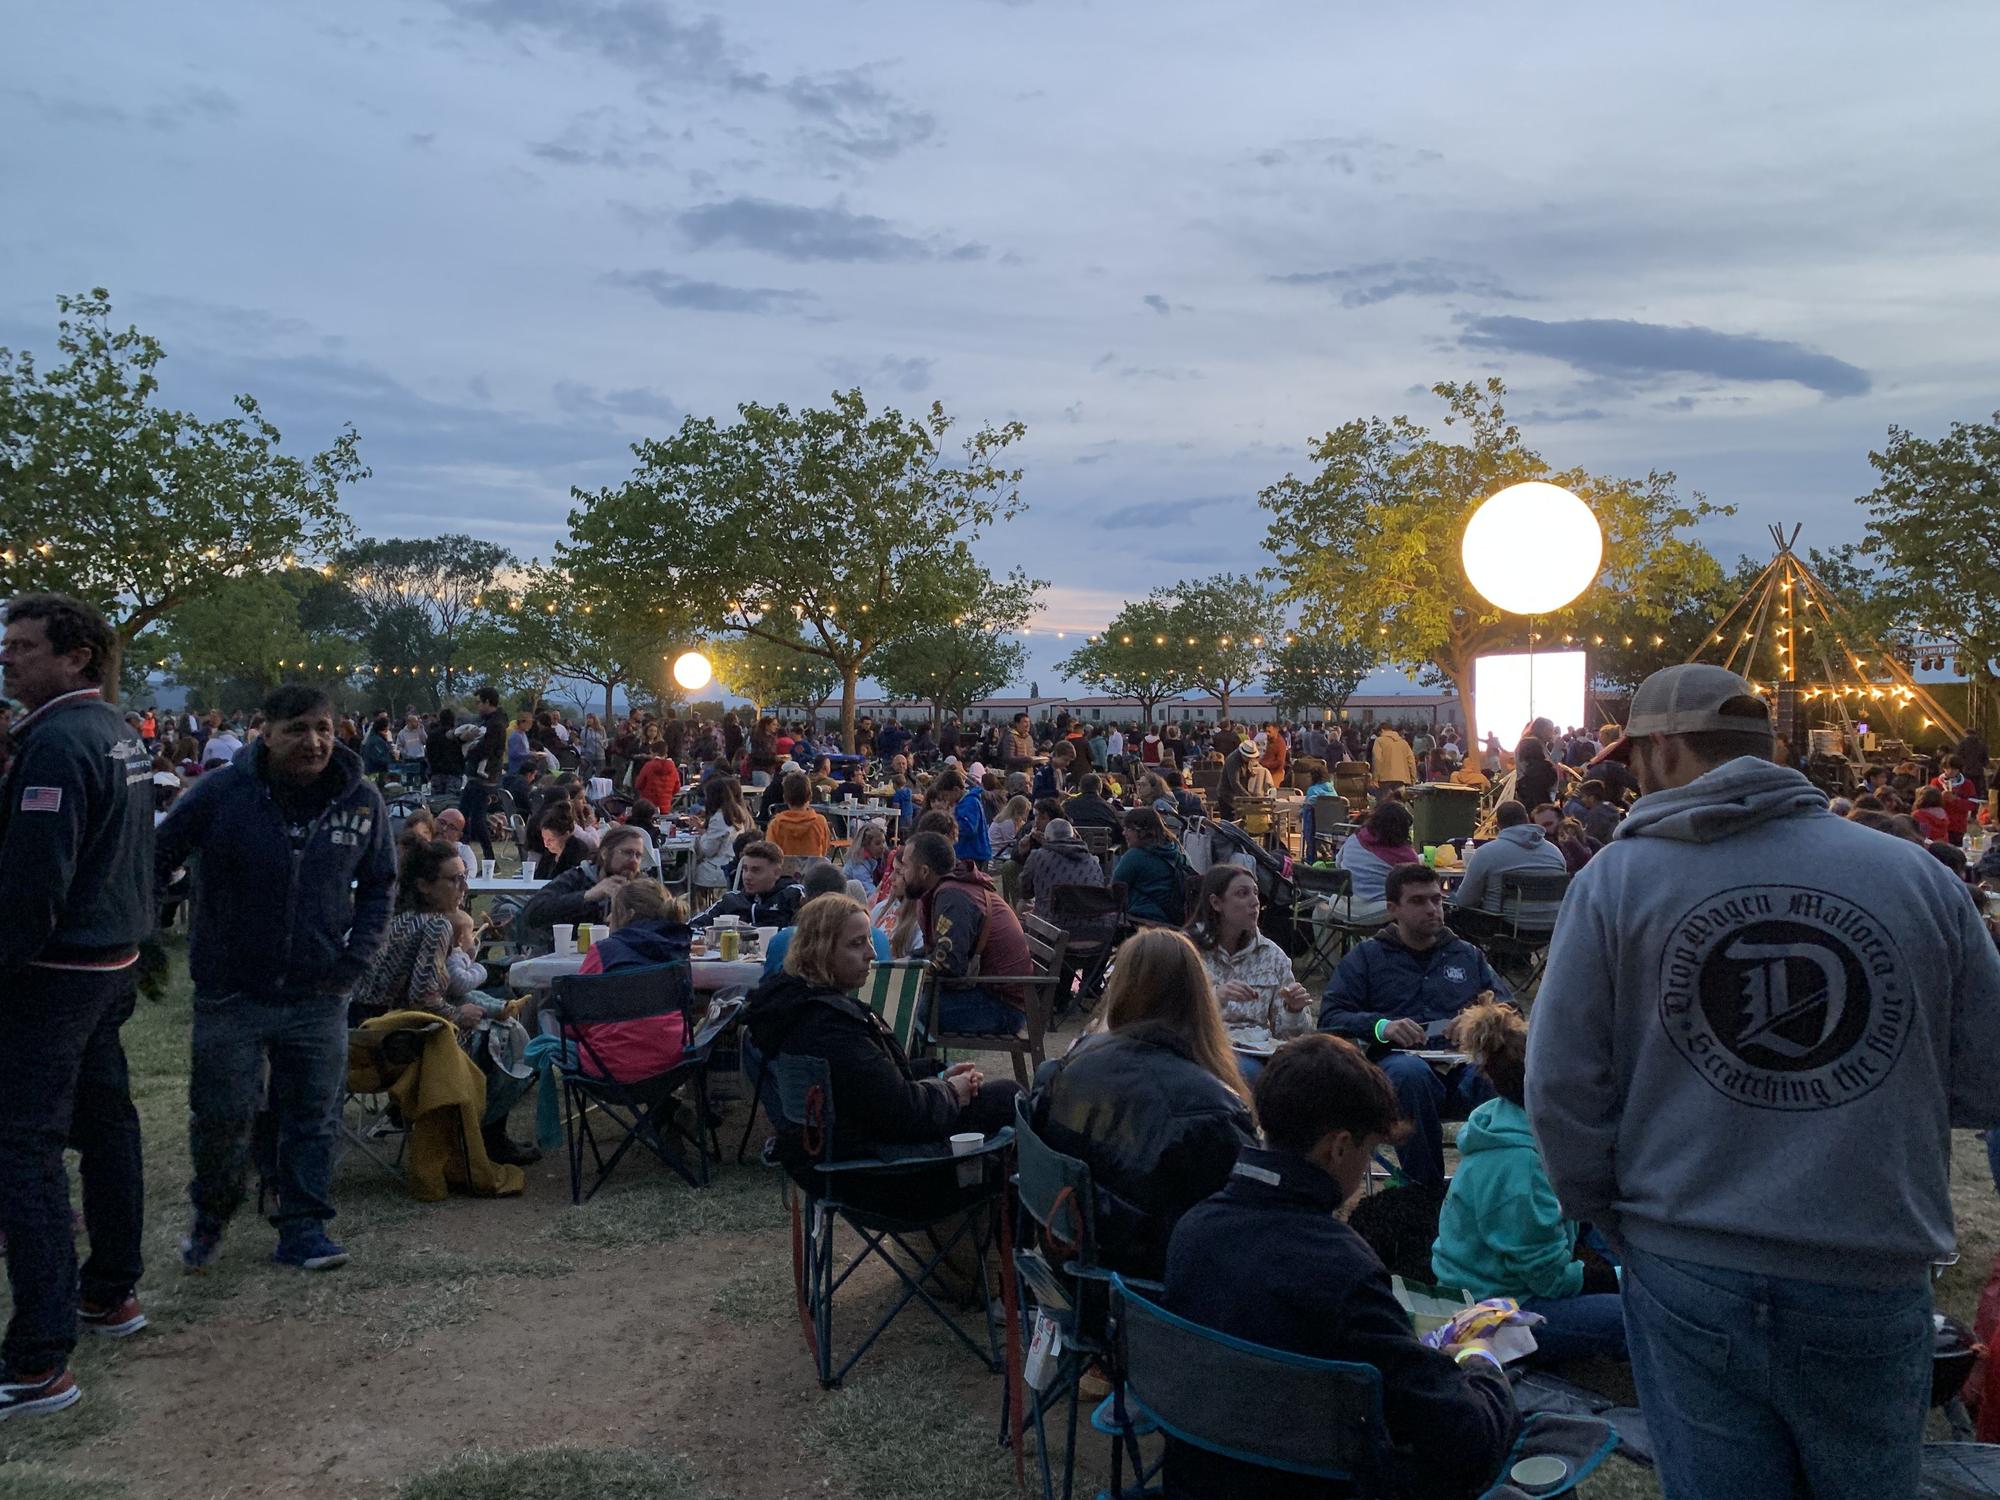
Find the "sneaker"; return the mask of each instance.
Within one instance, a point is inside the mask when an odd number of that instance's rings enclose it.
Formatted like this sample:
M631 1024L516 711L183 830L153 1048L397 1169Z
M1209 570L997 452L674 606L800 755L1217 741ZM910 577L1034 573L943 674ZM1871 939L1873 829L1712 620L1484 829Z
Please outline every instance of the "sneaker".
M270 1257L274 1262L310 1271L330 1270L344 1265L348 1259L347 1252L316 1226L284 1235Z
M206 1271L219 1257L224 1226L198 1213L189 1232L180 1243L181 1260L185 1270L196 1273Z
M73 1376L65 1367L40 1374L0 1379L0 1420L18 1416L45 1414L64 1409L80 1400L82 1393Z
M85 1332L108 1338L125 1338L148 1326L148 1319L135 1295L128 1294L118 1303L99 1304L86 1299L79 1301L78 1321Z

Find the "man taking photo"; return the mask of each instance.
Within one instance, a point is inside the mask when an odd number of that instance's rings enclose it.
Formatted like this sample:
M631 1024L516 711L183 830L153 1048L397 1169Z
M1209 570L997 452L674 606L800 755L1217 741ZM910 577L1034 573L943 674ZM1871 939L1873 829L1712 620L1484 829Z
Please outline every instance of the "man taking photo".
M0 1105L0 1232L4 1232L13 1310L0 1351L0 1419L63 1409L81 1397L67 1366L79 1329L119 1338L147 1326L133 1291L140 1276L143 1193L140 1131L119 1032L134 1007L138 943L152 931L152 785L146 748L102 697L101 683L113 659L115 637L96 608L59 595L27 595L8 604L0 664L5 692L28 711L12 728L14 755L0 790ZM64 1146L78 1149L91 1254L78 1280Z

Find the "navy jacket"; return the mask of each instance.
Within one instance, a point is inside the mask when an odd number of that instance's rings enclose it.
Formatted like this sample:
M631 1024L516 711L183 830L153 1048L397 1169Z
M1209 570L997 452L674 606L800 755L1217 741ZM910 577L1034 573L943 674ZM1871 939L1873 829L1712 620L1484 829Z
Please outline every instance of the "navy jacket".
M13 729L14 753L0 801L0 975L31 962L85 964L126 959L152 930L152 789L150 759L143 745L95 688L52 698Z
M1169 1310L1210 1329L1271 1348L1323 1359L1371 1365L1381 1373L1384 1417L1393 1451L1388 1457L1393 1493L1442 1500L1479 1495L1489 1484L1513 1442L1517 1419L1511 1388L1503 1373L1482 1361L1460 1368L1449 1356L1421 1345L1395 1298L1388 1271L1360 1236L1334 1216L1342 1196L1336 1180L1309 1161L1287 1153L1245 1148L1226 1187L1184 1214L1173 1233L1167 1257L1164 1301ZM1195 1497L1256 1496L1271 1500L1317 1500L1349 1494L1345 1485L1263 1469L1170 1441L1167 1451L1167 1493ZM1312 1412L1274 1413L1274 1420L1312 1420Z
M307 994L344 993L360 978L382 944L393 904L395 869L386 811L378 790L364 778L357 753L337 743L331 763L339 775L339 789L314 822L299 854L294 854L264 768L262 742L250 745L229 764L204 774L178 799L156 833L155 872L163 887L173 870L193 855L195 862L189 969L198 995L248 994L272 1001Z
M1424 1023L1448 1019L1472 1003L1480 991L1491 990L1496 1000L1510 1000L1511 988L1496 974L1479 948L1447 931L1438 945L1420 952L1407 948L1392 925L1349 951L1333 975L1322 998L1319 1029L1373 1045L1377 1020L1405 1018Z

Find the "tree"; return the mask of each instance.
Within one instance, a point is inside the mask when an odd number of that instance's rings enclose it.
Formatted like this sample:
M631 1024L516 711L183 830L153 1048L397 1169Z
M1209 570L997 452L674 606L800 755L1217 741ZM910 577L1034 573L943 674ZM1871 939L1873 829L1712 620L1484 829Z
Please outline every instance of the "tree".
M1479 654L1518 648L1532 627L1544 641L1575 630L1608 596L1621 598L1637 620L1666 622L1676 601L1713 586L1721 571L1711 556L1684 533L1707 516L1732 512L1697 495L1685 503L1674 497L1674 474L1653 471L1642 480L1605 479L1578 469L1557 471L1521 443L1519 431L1505 421L1501 380L1441 384L1432 388L1447 406L1446 426L1463 426L1466 442L1445 442L1403 416L1352 420L1309 445L1317 471L1305 479L1289 474L1259 495L1273 517L1265 545L1276 559L1280 602L1300 605L1302 629L1373 647L1387 661L1432 664L1457 690L1469 723L1476 723L1472 667ZM1532 624L1494 609L1469 585L1460 560L1460 538L1474 508L1502 487L1539 478L1572 490L1593 509L1604 531L1604 564L1597 585L1567 610Z
M990 696L1011 683L1027 665L1027 650L1008 636L1024 624L1043 585L1015 570L1003 580L991 579L982 571L972 586L984 588L949 619L928 623L902 639L883 646L868 668L890 698L927 699L940 711L963 716L972 702Z
M517 567L518 560L503 546L457 533L431 538L365 538L339 555L341 574L356 602L378 630L390 619L397 620L387 637L404 649L423 649L427 664L444 668L438 682L443 699L452 696L456 661L462 656L466 638L479 619L482 598L497 592L501 571Z
M1152 723L1154 706L1194 685L1188 652L1171 604L1157 595L1125 605L1100 635L1090 638L1058 664L1063 674L1114 696L1131 698L1139 703L1146 723Z
M171 680L198 693L209 706L233 710L253 706L285 677L309 675L298 663L319 659L299 623L298 598L278 576L259 575L228 580L175 610L147 639Z
M578 575L614 566L605 560L645 556L657 591L686 604L702 625L776 643L797 639L796 651L829 662L841 678L841 736L852 748L857 683L875 651L962 609L968 599L956 592L972 562L970 546L988 526L1020 513L1019 471L1001 468L997 457L1026 431L1019 422L981 428L962 444L960 462L949 462L943 446L953 423L939 403L916 419L889 408L872 415L859 389L835 394L827 409L744 404L732 425L690 416L673 437L634 445L639 466L622 488L582 493L557 559Z
M1994 681L2000 657L2000 410L1990 423L1953 423L1943 438L1925 439L1893 425L1883 449L1868 456L1879 477L1875 488L1861 500L1872 516L1860 551L1880 563L1897 612L1920 633L1951 644L1977 680ZM1830 588L1839 589L1838 581L1821 573Z
M1175 639L1170 643L1185 651L1190 683L1218 699L1218 717L1229 717L1231 696L1253 682L1284 629L1281 615L1271 595L1257 580L1245 575L1219 574L1202 580L1183 580L1155 595L1171 605Z
M0 538L0 595L47 588L83 597L105 609L122 650L171 611L233 579L287 567L301 554L320 554L337 546L348 529L341 490L369 474L358 460L358 435L348 426L325 451L301 460L278 451L282 437L248 394L235 397L238 416L210 422L155 404L163 346L135 328L112 331L108 292L101 288L82 296L59 298L58 347L68 360L44 373L29 353L0 349Z
M1289 716L1300 716L1310 707L1322 707L1337 716L1358 685L1376 665L1373 651L1364 643L1345 642L1333 637L1294 638L1274 650L1264 677L1265 688Z
M745 634L712 642L707 651L718 680L760 709L779 703L805 706L815 718L841 687L841 678L831 662L794 644L780 624L775 637Z
M568 569L531 565L518 592L488 588L482 627L467 630L467 644L477 644L480 654L506 661L520 661L545 693L550 680L562 676L602 688L604 723L613 719L615 689L644 687L655 698L671 694L670 663L694 638L687 620L626 580L623 587L611 586L599 573L580 578Z

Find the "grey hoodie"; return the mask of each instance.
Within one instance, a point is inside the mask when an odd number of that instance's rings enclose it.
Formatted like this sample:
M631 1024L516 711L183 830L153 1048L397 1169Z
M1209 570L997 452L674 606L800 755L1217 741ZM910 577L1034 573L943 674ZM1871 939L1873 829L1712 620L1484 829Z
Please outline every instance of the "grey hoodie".
M1549 874L1568 874L1568 864L1560 850L1547 841L1541 828L1530 823L1499 830L1495 838L1474 850L1466 860L1465 875L1453 894L1453 904L1461 908L1482 910L1496 914L1502 911L1500 873L1518 870ZM1532 925L1539 919L1544 919L1542 926L1553 926L1561 903L1522 903L1523 923Z
M1917 845L1831 816L1824 796L1796 771L1749 757L1724 764L1684 787L1642 796L1612 842L1574 880L1558 925L1529 1036L1526 1104L1564 1212L1593 1222L1650 1252L1753 1273L1858 1286L1908 1286L1955 1245L1948 1181L1951 1127L1986 1128L2000 1121L2000 959L1975 910L1946 868Z

